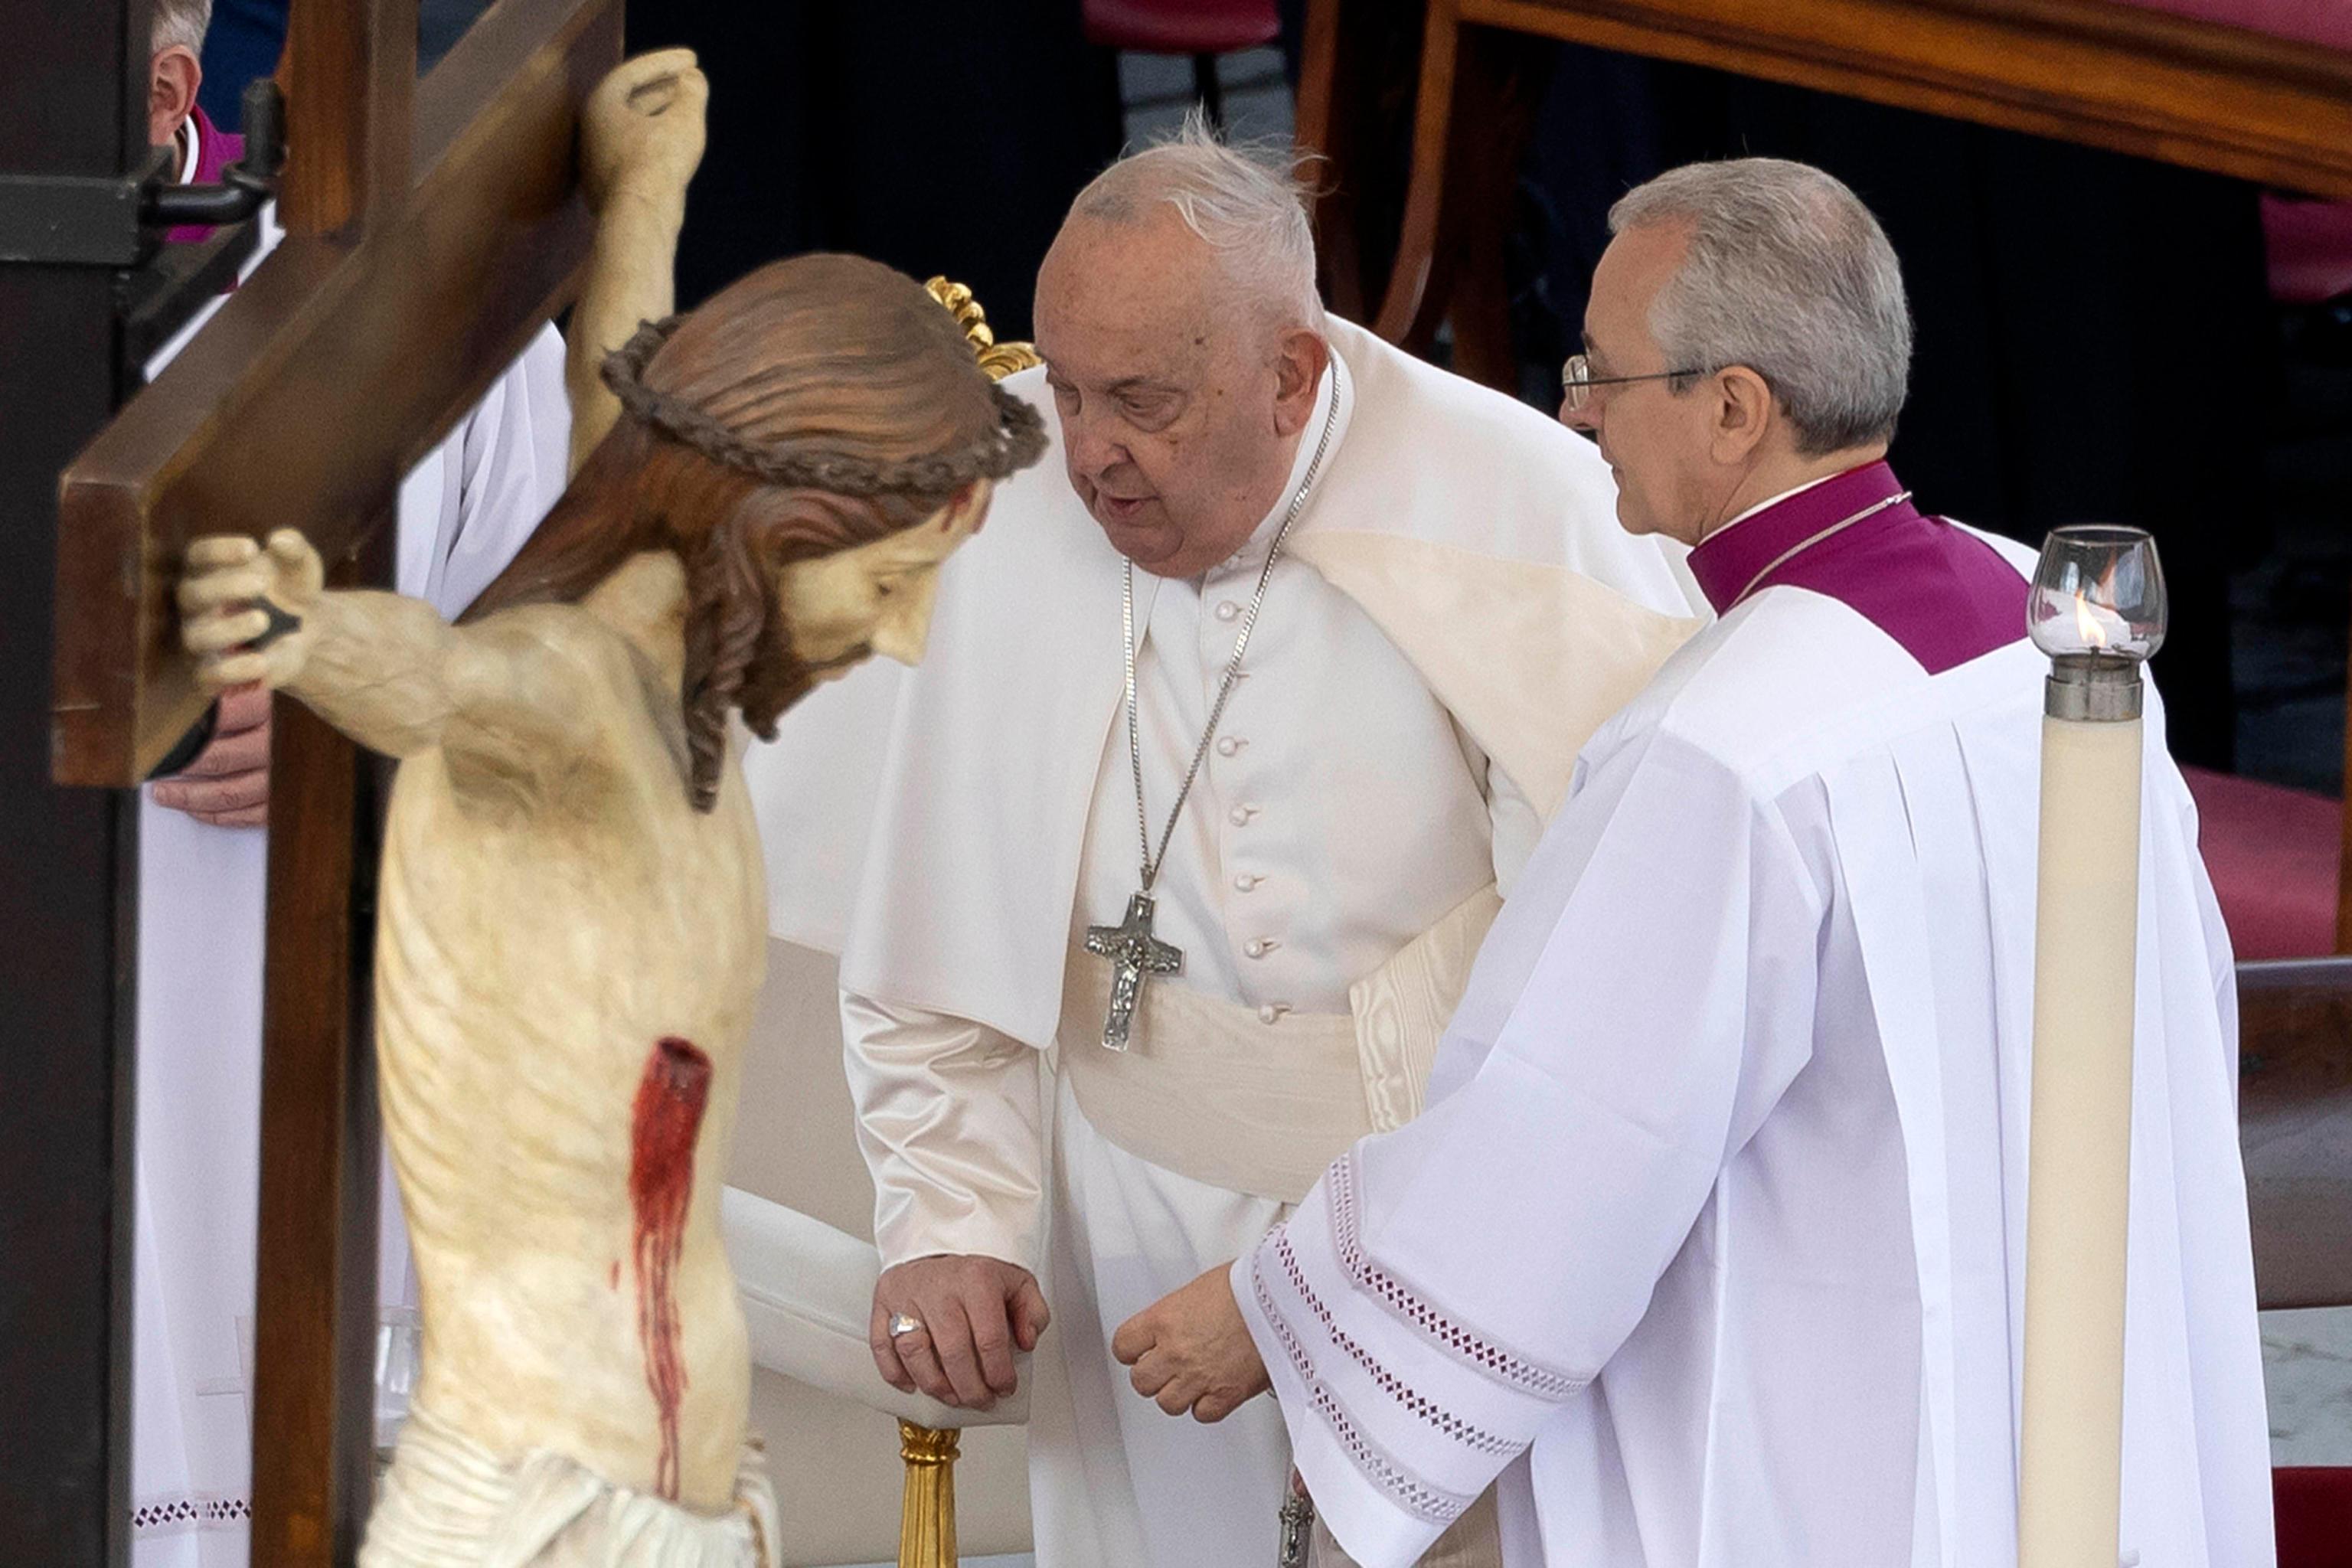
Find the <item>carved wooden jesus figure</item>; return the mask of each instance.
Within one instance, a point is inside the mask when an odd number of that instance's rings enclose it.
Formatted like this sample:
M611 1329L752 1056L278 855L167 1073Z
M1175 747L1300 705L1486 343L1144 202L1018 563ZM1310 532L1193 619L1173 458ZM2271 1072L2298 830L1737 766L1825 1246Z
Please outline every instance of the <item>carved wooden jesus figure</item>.
M401 760L386 826L376 982L382 1102L422 1284L423 1378L362 1555L362 1563L760 1563L772 1498L747 1458L748 1350L717 1218L745 1038L766 951L762 859L735 757L733 713L762 735L801 694L870 654L919 658L940 562L982 523L992 482L1036 459L1043 439L1034 414L987 381L950 316L909 279L852 257L813 256L769 266L677 321L645 328L604 368L625 410L523 552L456 627L421 602L383 593L322 592L320 561L298 533L197 542L180 594L186 641L211 689L257 679L292 693L361 743Z

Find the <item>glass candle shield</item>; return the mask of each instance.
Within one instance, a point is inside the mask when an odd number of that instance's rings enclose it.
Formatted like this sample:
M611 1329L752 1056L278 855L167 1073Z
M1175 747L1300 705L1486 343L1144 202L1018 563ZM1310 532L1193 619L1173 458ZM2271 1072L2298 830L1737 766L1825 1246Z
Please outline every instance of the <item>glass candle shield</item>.
M2142 661L2155 653L2164 639L2169 606L2155 541L2142 529L2106 525L2078 525L2053 530L2041 553L2028 607L2028 631L2034 645L2052 657L2105 654Z

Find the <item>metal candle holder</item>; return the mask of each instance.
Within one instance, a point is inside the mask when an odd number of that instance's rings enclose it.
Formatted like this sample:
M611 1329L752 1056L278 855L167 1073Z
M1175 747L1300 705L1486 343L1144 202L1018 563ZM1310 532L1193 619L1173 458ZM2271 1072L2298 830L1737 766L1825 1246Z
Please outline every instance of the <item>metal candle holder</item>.
M2160 647L2167 627L2168 603L2154 540L2142 529L2107 525L2077 525L2054 530L2043 546L2029 602L2028 628L2031 638L2054 663L2045 691L2045 711L2050 717L2074 721L2122 721L2141 716L2141 665Z

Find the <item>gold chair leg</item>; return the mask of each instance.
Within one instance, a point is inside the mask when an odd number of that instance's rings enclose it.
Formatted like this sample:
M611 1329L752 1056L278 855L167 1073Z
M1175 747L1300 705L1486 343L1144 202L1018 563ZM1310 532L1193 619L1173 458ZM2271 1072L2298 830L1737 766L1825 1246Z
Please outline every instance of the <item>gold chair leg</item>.
M959 1456L960 1430L932 1429L901 1420L898 1424L902 1440L901 1454L905 1468L898 1568L956 1568L958 1558L954 1466Z

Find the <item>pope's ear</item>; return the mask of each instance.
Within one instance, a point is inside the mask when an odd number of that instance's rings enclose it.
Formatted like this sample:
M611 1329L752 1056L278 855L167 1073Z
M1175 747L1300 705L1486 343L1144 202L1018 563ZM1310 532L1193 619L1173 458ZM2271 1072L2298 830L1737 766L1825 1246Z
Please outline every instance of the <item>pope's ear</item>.
M1287 437L1303 428L1313 409L1317 392L1330 358L1328 344L1320 334L1307 328L1294 328L1283 333L1276 353L1276 426L1278 434Z
M1718 461L1735 463L1748 458L1762 442L1777 414L1775 396L1769 384L1754 370L1736 364L1717 374L1700 392L1713 400L1714 430L1713 438L1714 455Z

